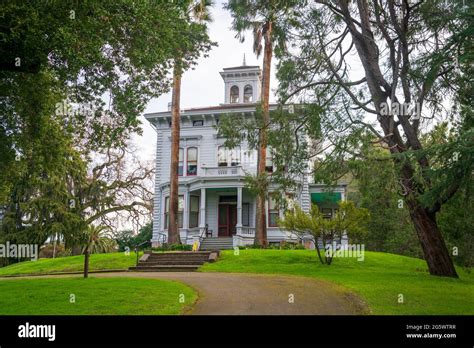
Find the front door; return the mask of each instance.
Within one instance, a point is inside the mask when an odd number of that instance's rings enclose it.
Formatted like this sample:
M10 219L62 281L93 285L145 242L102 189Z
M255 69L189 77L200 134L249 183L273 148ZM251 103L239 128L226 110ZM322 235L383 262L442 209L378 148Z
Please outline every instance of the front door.
M218 217L218 237L230 237L236 233L237 213L237 208L235 204L219 204Z

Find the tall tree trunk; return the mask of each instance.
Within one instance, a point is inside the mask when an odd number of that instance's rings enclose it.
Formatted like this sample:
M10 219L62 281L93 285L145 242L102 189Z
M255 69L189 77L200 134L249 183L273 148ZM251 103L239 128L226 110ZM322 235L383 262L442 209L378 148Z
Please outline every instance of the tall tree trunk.
M272 22L268 21L265 25L264 32L264 39L265 43L264 48L263 71L262 78L262 119L263 125L260 131L259 138L259 144L257 172L260 177L266 174L266 163L267 143L268 139L267 128L270 122L269 107L270 78L272 55L272 43L271 39L272 29ZM255 243L264 247L267 247L267 236L266 213L265 204L267 193L267 189L266 185L260 192L256 200L256 226Z
M432 275L453 277L457 278L458 276L441 233L437 225L435 214L429 212L418 202L414 199L407 199L407 204L409 207L409 212L421 245L425 260L428 266L429 272Z
M179 63L176 61L173 73L172 109L172 118L171 135L172 139L171 152L170 179L169 217L168 228L168 243L173 244L181 244L178 222L178 176L179 154L180 130L180 93L182 72Z
M339 0L338 5L346 22L365 72L365 76L370 93L379 115L378 120L390 147L390 151L394 154L407 151L402 134L390 122L380 111L382 104L387 102L387 98L391 97L391 103L396 101L395 94L397 84L395 80L390 83L385 80L379 61L380 51L374 39L375 36L370 26L370 8L367 1L357 1L358 6L361 31L356 26L349 7L349 1ZM408 190L409 194L405 200L409 208L409 212L416 229L429 270L431 275L458 277L442 236L436 222L435 213L431 213L421 205L417 198L421 194L412 179L415 175L415 169L405 165L402 169L403 190ZM410 124L407 115L398 118L407 139L410 150L422 150L416 123ZM400 74L405 74L410 64L406 46L405 49L405 56L402 63L403 67L392 66L395 70L399 70ZM422 157L418 160L422 172L430 168L426 157ZM408 27L402 27L396 39L406 39ZM408 87L404 91L406 101L414 100ZM388 5L393 8L395 2L391 1ZM388 91L394 91L390 97Z
M90 254L88 248L86 248L84 252L84 278L88 278L89 270L89 260Z

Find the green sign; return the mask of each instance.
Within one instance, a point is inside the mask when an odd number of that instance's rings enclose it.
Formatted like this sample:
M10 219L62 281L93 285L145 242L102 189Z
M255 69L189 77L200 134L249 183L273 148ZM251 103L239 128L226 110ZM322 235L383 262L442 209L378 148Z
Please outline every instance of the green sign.
M319 192L317 193L311 193L311 199L312 203L320 204L329 203L335 203L339 202L342 198L341 193L339 192Z

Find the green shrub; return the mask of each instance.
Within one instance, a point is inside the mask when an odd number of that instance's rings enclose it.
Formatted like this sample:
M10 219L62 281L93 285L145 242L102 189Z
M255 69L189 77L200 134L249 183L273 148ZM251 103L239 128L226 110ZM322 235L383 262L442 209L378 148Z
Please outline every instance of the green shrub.
M152 248L153 251L191 251L192 249L192 245L182 244L164 244L163 246L156 248Z
M260 245L256 244L253 244L249 245L239 246L239 249L244 249L242 250L249 249L262 249L264 248Z
M299 243L289 242L283 241L279 243L270 243L270 246L269 244L268 249L287 250L303 250L305 249L303 245Z
M55 248L53 244L49 244L42 247L41 248L39 252L39 258L53 258L53 254L56 257L61 257L70 256L71 254L71 250L65 248L64 244L60 244L58 243Z
M271 243L270 242L266 249L289 250L305 250L304 246L298 243L295 243L283 241L281 242L275 242ZM252 244L250 245L246 245L237 247L241 250L252 249L263 249L262 245Z
M281 249L288 250L305 250L304 245L297 243L283 242L280 246Z

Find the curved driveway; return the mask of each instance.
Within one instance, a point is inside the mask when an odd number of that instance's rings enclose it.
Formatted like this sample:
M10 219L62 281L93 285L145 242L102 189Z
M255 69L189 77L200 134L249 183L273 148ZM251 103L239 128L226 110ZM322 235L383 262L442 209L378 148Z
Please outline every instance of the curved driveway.
M183 282L198 291L199 297L198 301L188 314L204 315L334 315L366 314L368 310L363 301L352 293L332 283L304 277L254 274L186 272L125 272L123 273L98 273L89 275L95 277L131 277L169 279Z

